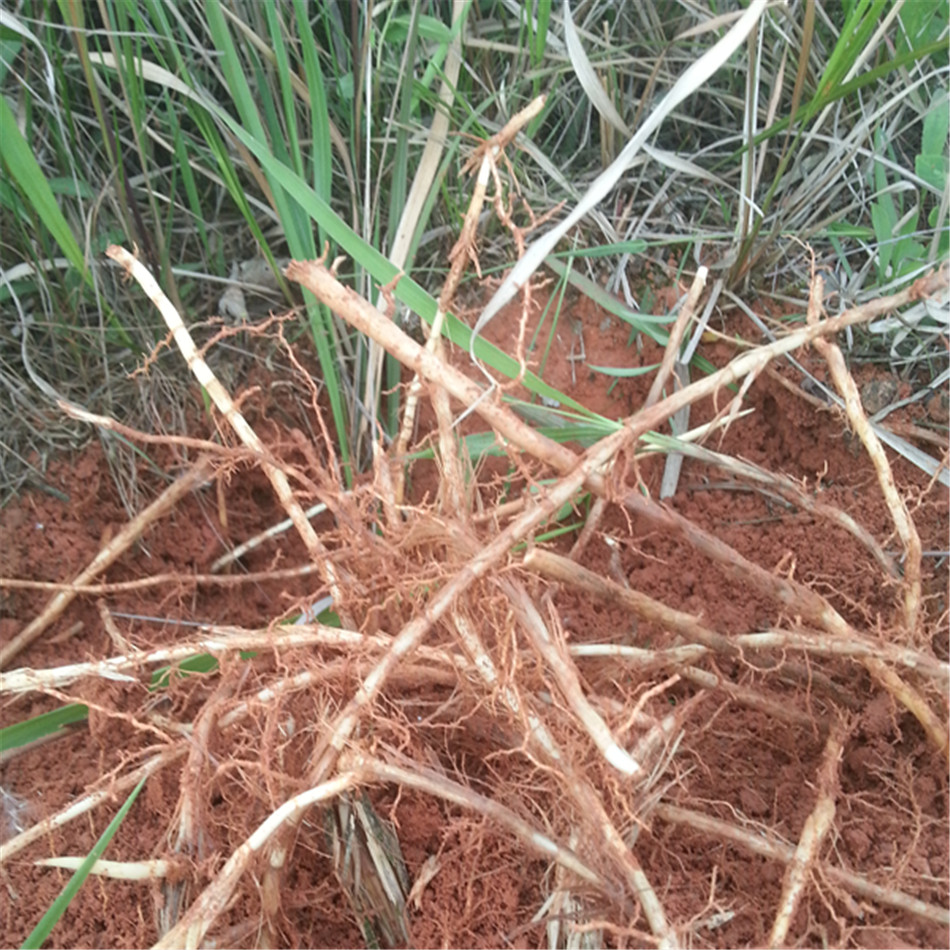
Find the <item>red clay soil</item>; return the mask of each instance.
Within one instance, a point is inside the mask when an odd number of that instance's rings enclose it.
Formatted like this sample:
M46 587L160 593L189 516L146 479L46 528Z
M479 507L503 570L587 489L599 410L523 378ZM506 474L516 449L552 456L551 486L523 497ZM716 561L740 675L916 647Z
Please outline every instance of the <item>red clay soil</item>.
M655 788L665 803L683 805L754 832L759 828L795 847L814 804L825 735L819 726L835 709L848 718L833 828L821 850L822 865L841 867L946 909L950 872L947 762L928 742L922 728L853 662L829 663L811 680L807 662L789 662L785 681L753 664L719 660L719 671L750 689L767 683L770 696L805 714L798 726L682 681L666 685L656 702L672 711L694 702L684 736ZM110 582L175 571L180 581L159 587L77 598L58 622L12 664L40 669L119 653L103 623L97 601L104 601L124 639L141 648L191 638L194 622L263 627L321 590L316 576L222 586L188 584L228 548L285 517L261 471L244 465L226 480L191 494L106 574ZM49 743L3 758L4 841L174 741L157 719L137 715L159 705L170 719L186 721L210 698L249 692L307 662L291 653L225 663L217 674L176 680L163 694L148 693L145 685L89 679L56 693L4 697L3 724L17 723L76 699L90 704L89 720ZM531 922L554 887L552 866L484 817L418 792L387 787L371 791L376 810L394 823L412 881L434 855L439 868L408 911L415 946L548 946L544 924ZM791 576L821 592L850 623L886 638L894 623L896 595L864 548L845 531L687 460L671 507L766 569ZM782 887L784 866L696 829L650 814L643 823L628 815L629 838L683 945L726 947L766 944ZM837 412L818 409L764 374L747 395L754 411L709 445L793 478L850 514L899 558L899 546L873 470ZM240 843L294 789L329 703L354 690L363 669L355 664L345 679L295 696L285 709L306 741L276 743L266 718L227 740L213 739L203 840L182 866L194 897ZM729 635L778 625L776 605L735 580L683 541L611 506L582 559L584 566L694 615ZM33 492L0 513L0 576L62 582L75 576L127 519L98 442L52 467L46 477L69 501ZM382 701L390 721L402 723L401 750L465 777L477 791L511 787L509 805L540 826L567 808L539 770L531 789L488 708L464 708L459 683L414 680L408 670ZM641 404L652 376L612 381L568 359L581 326L588 364L650 365L662 355L648 340L640 352L628 346L629 328L584 301L561 317L544 372L545 380L604 415L622 418ZM950 946L948 927L855 895L819 869L811 875L788 945L857 947ZM282 895L279 939L288 947L365 946L333 868L322 820L317 815L303 823ZM20 944L67 882L70 872L34 866L39 857L86 854L124 801L123 793L3 861L0 944ZM156 884L89 879L47 943L54 947L146 947L155 942L163 891ZM112 861L130 861L171 855L182 772L179 761L153 775L105 855ZM569 643L610 642L657 648L671 644L666 631L632 623L628 613L562 585L553 594ZM948 492L890 453L898 490L908 500L925 551L947 550ZM264 388L242 407L268 446L285 461L309 464L289 435L306 410ZM924 558L926 641L914 645L947 661L947 558ZM259 946L260 879L246 874L235 903L212 935L216 946ZM601 920L606 946L642 946L650 931L631 902L628 917L579 888L587 919ZM641 678L610 659L578 660L590 696L637 696ZM50 592L0 588L0 641L6 642L40 611ZM241 572L306 564L304 545L290 531L242 559ZM417 462L413 474L414 498L433 497L433 463ZM138 471L139 510L164 484L143 464ZM509 307L485 334L511 347L514 311ZM658 492L663 458L640 461L638 473L652 493ZM704 344L705 358L720 366L736 353L730 342ZM889 421L933 425L923 408L904 410ZM179 450L148 448L159 469L170 470ZM405 619L410 606L389 604L383 589L366 594ZM508 471L504 457L481 471L486 480ZM691 426L712 415L708 405L694 408ZM334 521L324 514L315 526L332 535ZM610 719L621 734L626 712ZM566 554L572 535L553 545ZM946 721L946 696L936 704Z

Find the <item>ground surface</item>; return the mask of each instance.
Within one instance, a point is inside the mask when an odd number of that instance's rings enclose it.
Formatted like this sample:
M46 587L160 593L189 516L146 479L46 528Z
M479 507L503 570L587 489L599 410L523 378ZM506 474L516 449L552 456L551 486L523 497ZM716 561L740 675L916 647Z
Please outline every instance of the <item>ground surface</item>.
M794 847L812 807L825 737L818 725L836 709L848 717L833 827L821 859L945 909L949 901L947 764L916 723L852 661L826 661L812 683L799 657L785 681L728 661L721 671L748 688L767 683L771 696L806 714L798 726L684 681L668 686L659 700L670 708L693 701L684 734L656 789L665 802L685 805L747 829L766 829ZM531 923L554 884L549 864L480 815L414 791L383 787L371 792L377 810L394 821L410 877L416 879L428 857L438 856L438 871L409 910L412 939L419 946L547 946L543 923ZM3 760L0 781L6 793L4 840L115 777L172 738L142 711L161 703L183 720L218 689L218 676L181 680L161 698L136 685L87 679L57 696L32 693L5 701L3 723L18 722L77 698L90 704L90 721L47 744ZM851 624L886 639L894 618L895 592L862 546L840 528L728 481L716 472L687 460L672 507L766 569L787 573L824 594ZM640 861L685 945L754 946L767 942L785 868L688 825L627 815ZM872 468L837 412L816 407L765 374L747 394L751 413L710 445L791 477L848 513L897 556L899 547ZM55 581L73 578L127 519L97 442L57 465L47 477L69 502L33 492L0 513L0 576ZM581 563L733 634L777 623L782 613L683 542L611 507ZM284 517L263 474L245 465L227 480L188 496L106 575L111 582L175 571L182 578L207 571L220 553ZM260 627L291 611L320 587L314 577L220 586L177 583L101 596L123 637L140 648L192 637L195 622ZM407 724L402 748L486 789L525 781L484 707L453 715L458 690L451 681L414 683L407 672L387 700ZM196 890L285 794L274 782L272 722L263 717L234 740L213 745L204 839L187 866ZM629 328L585 303L568 312L551 344L544 377L591 408L617 419L640 405L651 377L612 381L570 358L582 328L587 364L650 365L661 355L655 346L629 348ZM948 927L857 897L819 871L813 874L788 940L792 945L947 947ZM303 825L282 894L281 938L290 946L363 946L362 937L335 876L319 818ZM33 866L37 857L86 854L124 799L125 792L4 861L0 944L20 944L68 879L68 872ZM89 880L53 934L50 947L150 946L157 938L156 913L164 898L158 884ZM151 778L106 855L115 861L168 855L174 835L182 765L174 763ZM119 653L105 628L95 596L84 596L12 665L45 668ZM552 594L569 642L617 642L651 648L667 645L666 633L563 585ZM284 459L307 465L290 432L314 430L305 405L257 371L243 410L269 447ZM926 552L947 549L948 496L909 464L891 456L898 489L908 500ZM947 560L924 557L926 650L947 661ZM215 945L258 945L259 880L245 878ZM590 695L637 695L636 676L612 659L578 661ZM293 653L227 663L222 682L243 690L296 668ZM50 592L2 590L0 638L8 640L40 611ZM289 532L244 558L242 570L261 571L306 563L303 545ZM592 897L588 915L607 922L606 945L636 945L647 929L633 907L625 920ZM536 789L512 789L510 804L541 825L568 806L545 797L551 787L539 779ZM288 705L311 745L320 723L322 687ZM433 463L418 462L413 473L413 496L420 505L434 494ZM889 417L890 423L930 426L946 421L920 406ZM736 353L728 339L704 343L702 353L719 367ZM651 492L658 489L663 459L646 459L638 471ZM137 475L142 498L152 498L162 485L143 463ZM512 324L501 317L486 334L510 347ZM160 468L170 468L178 449L148 448ZM506 468L504 457L480 470L486 484ZM355 690L357 670L332 689ZM399 626L377 616L372 625L394 633ZM862 386L885 372L855 372ZM708 405L693 412L692 426L712 413ZM566 536L553 545L566 553L573 538ZM825 378L816 356L803 359ZM324 514L317 530L330 530L333 522ZM300 773L287 759L281 774Z

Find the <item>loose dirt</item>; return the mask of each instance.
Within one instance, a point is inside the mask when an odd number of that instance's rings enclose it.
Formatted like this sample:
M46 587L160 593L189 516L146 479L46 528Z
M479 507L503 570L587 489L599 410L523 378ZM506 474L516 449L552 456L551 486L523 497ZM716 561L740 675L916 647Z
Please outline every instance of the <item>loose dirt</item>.
M815 804L829 726L844 723L833 822L791 925L790 946L949 946L947 925L857 894L825 869L837 867L946 910L950 883L947 763L918 725L855 661L772 651L697 663L737 687L767 696L790 714L785 719L677 675L676 668L638 669L614 657L577 658L583 688L618 736L632 746L645 728L633 716L636 704L656 719L682 714L682 733L660 761L648 797L624 812L624 787L573 727L543 662L513 634L504 599L486 583L482 632L502 670L519 671L521 689L549 702L551 721L581 770L610 786L611 818L626 837L684 946L765 945L782 891L785 866L652 805L681 806L795 848ZM316 678L270 709L259 703L237 728L212 729L201 758L201 836L176 858L187 901L194 898L253 829L301 784L322 727L366 674L370 655L313 648L228 657L217 672L176 677L165 690L151 690L144 672L131 683L88 678L59 690L4 697L4 726L77 701L90 705L89 719L50 742L3 756L4 841L93 789L105 789L153 754L197 741L177 735L173 726L216 704L223 712L278 678L309 668ZM142 650L191 640L202 623L264 628L324 593L316 575L238 583L242 575L307 564L305 547L291 530L244 556L224 584L194 583L224 551L285 517L262 471L245 462L185 499L100 579L112 583L172 572L177 580L154 587L81 596L13 665L42 669L118 655L123 641ZM412 882L434 864L438 868L408 907L411 939L416 946L547 946L545 899L561 885L576 903L560 909L562 929L576 916L611 946L645 945L650 931L630 895L613 900L566 874L486 816L413 789L388 784L369 790L375 811L393 823ZM465 673L409 663L388 687L359 742L467 783L565 844L582 823L552 777L524 756L517 725L472 690ZM840 527L687 458L671 508L757 565L818 590L853 626L885 643L894 634L899 592L860 542ZM817 407L781 383L801 380L788 368L759 377L744 402L753 411L706 444L790 477L807 492L851 515L899 561L901 551L873 469L837 410ZM644 592L729 636L796 624L771 600L699 553L684 537L611 504L579 564L624 587ZM0 576L61 582L74 577L128 519L98 442L46 475L69 503L35 492L0 512ZM613 381L588 365L648 366L663 354L649 339L630 347L630 328L587 302L573 302L551 337L543 378L610 419L626 416L643 403L652 375ZM291 866L283 878L277 936L286 947L365 946L351 906L336 876L323 818L314 810L298 829ZM0 943L20 944L65 884L70 872L33 865L41 857L87 854L129 792L125 791L4 860ZM89 879L51 935L51 947L136 947L154 944L167 892L159 884ZM346 532L326 513L313 522L349 571L364 557L362 632L395 634L427 596L417 569L433 538L408 538L393 551L345 556ZM611 643L658 651L679 643L668 630L585 593L523 574L531 593L559 620L566 645ZM153 774L105 855L115 862L174 856L185 758ZM305 398L259 374L242 408L272 453L326 487L294 432L318 431ZM908 502L925 552L947 548L948 493L890 453L897 489ZM924 557L924 620L915 649L948 660L947 558ZM211 932L214 946L262 946L261 876L244 874L231 908ZM477 469L486 501L506 501L543 471L501 456ZM50 591L2 588L0 640L7 642L44 607ZM149 446L135 474L138 510L165 485L155 473L181 463L179 448ZM413 503L432 503L439 482L435 462L421 460L411 470ZM731 321L700 352L718 367L736 355ZM630 460L629 473L658 493L664 457ZM507 308L485 334L511 352L518 309ZM909 407L888 422L938 431L927 407ZM713 417L717 408L710 402L694 407L691 427ZM357 498L342 516L371 516L357 485ZM577 536L573 531L547 544L566 555ZM926 694L946 723L946 695ZM400 571L415 578L413 590L396 589ZM860 386L887 374L857 369ZM825 379L819 358L805 353L804 362ZM453 645L443 630L426 645ZM538 336L537 355L548 343L546 327ZM574 361L582 335L586 359ZM100 609L112 614L111 636ZM463 431L485 428L472 418Z

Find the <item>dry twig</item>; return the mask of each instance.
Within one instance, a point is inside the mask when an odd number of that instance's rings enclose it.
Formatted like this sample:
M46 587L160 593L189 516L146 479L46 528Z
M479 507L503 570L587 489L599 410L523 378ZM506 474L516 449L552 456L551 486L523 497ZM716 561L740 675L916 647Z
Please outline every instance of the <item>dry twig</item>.
M838 788L838 767L846 734L844 724L840 722L832 729L826 743L818 779L819 797L803 828L792 860L787 864L782 895L769 940L769 947L778 947L784 945L793 918L801 900L811 868L817 863L819 850L832 825L835 814L835 800Z
M891 468L881 444L865 414L857 385L847 368L840 348L830 340L816 338L815 347L825 360L838 391L844 401L849 422L865 447L877 473L881 490L905 550L903 620L908 635L913 642L918 631L921 590L921 543L918 533L904 501L898 493ZM812 280L808 308L808 325L818 325L822 311L823 279L816 273Z
M795 859L796 850L793 846L762 833L761 829L747 830L696 811L669 804L662 803L655 806L654 814L663 821L689 827L715 838L734 843L751 853L788 864ZM897 890L872 883L862 876L822 863L819 868L823 874L856 894L884 905L900 909L920 918L950 927L950 912L946 908L927 903Z
M0 669L4 668L11 659L43 633L63 612L77 595L76 588L86 584L116 561L147 530L150 525L174 507L178 501L208 478L211 472L211 460L206 455L175 481L150 505L118 532L109 544L100 550L87 567L77 575L73 582L53 596L42 612L18 634L0 648Z
M312 558L320 567L338 610L344 610L344 602L335 569L313 527L291 490L286 475L269 453L254 430L239 411L228 393L199 353L179 314L144 265L123 248L116 245L110 245L106 254L121 265L139 284L165 320L189 368L244 444L259 458L262 469L270 480L281 504L291 519Z

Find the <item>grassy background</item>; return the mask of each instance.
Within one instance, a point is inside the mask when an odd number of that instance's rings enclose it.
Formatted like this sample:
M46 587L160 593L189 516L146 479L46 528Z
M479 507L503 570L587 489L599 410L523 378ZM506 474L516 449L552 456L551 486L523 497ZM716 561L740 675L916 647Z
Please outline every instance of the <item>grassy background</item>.
M88 428L65 420L51 402L56 394L131 424L182 429L184 408L195 399L176 354L165 352L147 382L127 376L165 334L149 302L102 261L108 243L133 244L190 325L222 312L231 324L297 303L278 267L288 257L347 254L347 282L368 298L401 267L413 278L399 285L403 305L429 321L472 185L461 169L473 149L535 96L546 93L546 105L509 153L506 188L521 190L516 219L577 203L688 68L724 34L742 5L590 2L572 4L484 2L348 4L229 2L36 2L5 11L0 26L2 263L0 361L2 500L6 503L27 480L40 485L47 458L89 436ZM764 293L803 301L812 245L841 307L901 287L948 254L948 4L939 0L854 0L844 3L796 2L771 6L736 54L667 116L609 193L557 246L555 324L564 287L620 302L628 316L651 309L636 279L645 261L690 272L699 261L711 265L726 293ZM394 433L399 406L380 396L399 372L315 301L303 300L299 328L316 350L346 475L367 463L367 421ZM864 358L883 359L920 389L946 377L945 311L932 308L908 326L884 321L877 339L850 340ZM499 273L514 262L514 243L496 220L483 223L480 250L483 273ZM504 374L514 366L485 346L480 355ZM130 450L112 435L102 435L116 460ZM448 335L465 344L468 329L450 320ZM644 320L639 329L665 339L663 328Z

